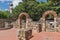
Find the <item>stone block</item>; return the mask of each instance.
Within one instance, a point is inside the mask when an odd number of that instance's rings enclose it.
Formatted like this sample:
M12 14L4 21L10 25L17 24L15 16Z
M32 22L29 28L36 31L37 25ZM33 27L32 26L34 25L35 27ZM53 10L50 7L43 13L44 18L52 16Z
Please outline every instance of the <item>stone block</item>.
M42 30L42 25L40 23L37 27L37 32L41 32Z
M27 29L22 29L19 31L20 37L19 36L20 40L29 40L32 36L32 29L30 28L25 28Z

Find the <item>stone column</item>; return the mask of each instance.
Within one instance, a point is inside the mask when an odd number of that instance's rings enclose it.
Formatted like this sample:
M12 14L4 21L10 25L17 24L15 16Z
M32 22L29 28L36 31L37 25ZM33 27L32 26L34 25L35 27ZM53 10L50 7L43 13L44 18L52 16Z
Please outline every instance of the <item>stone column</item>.
M18 19L17 23L18 21L18 28L21 28L20 21L20 19Z
M5 22L5 28L8 28L8 24L9 23Z
M45 19L41 19L43 20L42 23L42 32L46 31L45 28Z
M28 24L28 20L30 19L26 19L26 28L28 28L28 25L27 27Z
M17 19L15 26L16 24L16 28L19 27L18 21Z
M58 23L57 27L58 25L58 30L60 33L60 18L58 18L57 25Z
M37 32L41 32L42 31L42 27L40 23L38 24L37 25Z
M18 20L16 20L16 21L12 23L14 27L14 28L18 28L19 26Z
M27 19L26 22L26 28L31 27L31 22L32 20L31 19Z
M56 19L57 20L58 19L54 18L54 25L55 33L57 30L57 26L56 28L57 25Z

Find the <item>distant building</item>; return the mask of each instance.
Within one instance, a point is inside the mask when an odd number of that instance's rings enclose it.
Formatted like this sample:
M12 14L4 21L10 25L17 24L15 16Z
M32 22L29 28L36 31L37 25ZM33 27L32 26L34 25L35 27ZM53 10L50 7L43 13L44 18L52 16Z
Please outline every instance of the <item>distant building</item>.
M12 13L13 5L12 1L10 4L9 11L11 13Z

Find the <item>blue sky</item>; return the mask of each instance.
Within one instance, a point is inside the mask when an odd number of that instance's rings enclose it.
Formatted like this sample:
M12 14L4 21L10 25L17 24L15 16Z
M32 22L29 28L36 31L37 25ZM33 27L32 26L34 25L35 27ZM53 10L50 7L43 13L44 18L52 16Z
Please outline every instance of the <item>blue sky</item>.
M9 9L10 3L12 0L0 0L0 10L4 10L2 11ZM22 2L22 0L13 0L13 6L14 8L17 4L18 5L19 2ZM46 2L46 0L37 0L40 1Z
M0 0L0 10L7 10L8 9L10 4L8 4L12 1L8 1L2 2Z

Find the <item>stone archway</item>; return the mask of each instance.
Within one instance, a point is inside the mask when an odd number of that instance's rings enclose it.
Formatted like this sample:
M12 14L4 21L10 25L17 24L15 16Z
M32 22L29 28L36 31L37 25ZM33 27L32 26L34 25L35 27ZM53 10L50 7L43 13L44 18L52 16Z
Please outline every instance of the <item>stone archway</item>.
M22 17L25 16L26 18L26 29L28 24L28 19L30 19L30 16L26 13L24 12L20 14L18 18L19 29L20 28L22 28L21 23Z
M55 17L53 18L57 18L58 17L56 12L54 11L48 11L44 12L44 13L42 17L44 20L45 18L48 14L51 14Z
M56 23L58 17L56 12L52 10L51 10L44 12L44 13L41 19L43 20L42 29L42 31L46 31L45 23L45 19L47 15L52 14L54 17L54 28L56 29L57 23L56 25L57 21ZM56 30L55 30L55 31L56 31Z

